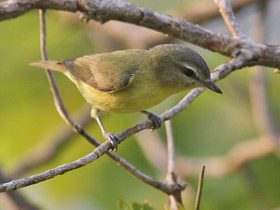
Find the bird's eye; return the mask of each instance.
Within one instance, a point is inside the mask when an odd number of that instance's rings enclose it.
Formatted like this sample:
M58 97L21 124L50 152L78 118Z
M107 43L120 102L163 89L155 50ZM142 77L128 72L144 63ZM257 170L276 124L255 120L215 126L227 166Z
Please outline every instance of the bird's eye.
M187 76L189 77L193 77L195 75L194 71L189 68L184 68L184 69L183 73Z

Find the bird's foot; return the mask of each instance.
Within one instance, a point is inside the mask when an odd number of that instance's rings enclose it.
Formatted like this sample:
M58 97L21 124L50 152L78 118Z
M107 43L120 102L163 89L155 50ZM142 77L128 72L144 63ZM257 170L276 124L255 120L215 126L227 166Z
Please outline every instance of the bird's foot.
M143 113L148 116L148 117L152 122L153 123L152 127L149 128L150 131L152 131L161 127L161 121L160 117L153 113L145 110L141 112Z
M111 147L110 150L114 152L118 151L117 150L118 141L119 141L118 139L114 134L110 133L105 133L104 136L105 139L111 143Z

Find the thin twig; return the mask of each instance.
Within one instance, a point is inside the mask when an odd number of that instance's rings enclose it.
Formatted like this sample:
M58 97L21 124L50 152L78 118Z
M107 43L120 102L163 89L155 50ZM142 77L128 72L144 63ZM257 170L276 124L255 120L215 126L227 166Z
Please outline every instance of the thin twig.
M237 21L233 12L232 9L230 2L227 0L214 0L219 9L220 12L229 30L233 36L234 37L238 37L242 38L245 37L238 22Z
M165 125L167 137L167 156L168 160L167 171L166 179L168 184L177 184L177 177L175 173L175 157L174 140L172 132L171 122L172 121L168 120L166 122L165 120ZM178 205L179 203L182 207L183 205L183 204L181 196L181 191L177 191L179 192L174 192L173 194L169 195L170 207L172 210L176 210L178 209Z
M60 115L74 130L76 133L80 129L79 125L74 121L65 107L65 106L60 93L57 85L55 79L51 70L47 69L46 72L47 77L50 84L50 87L53 94L54 98L55 105ZM46 48L46 11L45 9L41 9L39 10L40 18L40 44L41 54L42 60L48 60L48 58Z
M205 166L203 165L201 169L200 175L199 177L199 181L197 193L195 205L195 210L199 210L200 208L201 197L202 193L204 178Z
M94 150L94 151L83 157L77 160L70 163L61 165L53 169L48 170L42 173L31 176L26 178L20 179L15 180L1 184L0 185L0 192L11 191L9 190L14 190L28 186L50 179L58 175L61 175L67 172L84 166L92 162L97 159L104 154L104 151L108 150L110 147L110 142L105 142Z
M175 155L174 144L174 140L172 132L171 122L172 121L169 120L165 121L165 125L167 137L167 146L168 162L167 173L170 174L174 173L175 171Z

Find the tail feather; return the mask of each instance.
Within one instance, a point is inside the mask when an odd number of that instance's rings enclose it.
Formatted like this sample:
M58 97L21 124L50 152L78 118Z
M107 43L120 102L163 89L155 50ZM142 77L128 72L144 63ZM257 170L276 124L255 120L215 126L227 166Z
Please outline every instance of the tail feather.
M29 65L42 68L47 69L48 69L61 72L63 73L67 71L65 66L61 63L56 61L40 61L38 62L34 62L29 64Z

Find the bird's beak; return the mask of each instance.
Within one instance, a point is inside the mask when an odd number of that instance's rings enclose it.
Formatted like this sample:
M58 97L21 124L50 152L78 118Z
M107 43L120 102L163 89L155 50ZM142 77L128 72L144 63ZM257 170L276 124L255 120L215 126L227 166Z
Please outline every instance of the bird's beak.
M206 87L211 90L217 93L222 94L222 92L220 88L212 81L208 81L210 82L204 82L205 87Z

